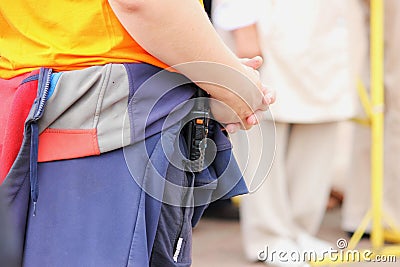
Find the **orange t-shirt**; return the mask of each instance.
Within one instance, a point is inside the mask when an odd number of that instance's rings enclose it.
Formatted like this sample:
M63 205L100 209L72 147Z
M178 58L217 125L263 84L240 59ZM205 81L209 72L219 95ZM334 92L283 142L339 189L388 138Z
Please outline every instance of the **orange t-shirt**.
M27 0L5 0L0 5L0 78L7 79L29 72L40 67L50 67L57 71L81 69L95 65L101 65L109 63L122 63L143 62L164 68L168 66L144 50L126 31L120 23L106 0L86 0L82 1L72 0L47 1Z

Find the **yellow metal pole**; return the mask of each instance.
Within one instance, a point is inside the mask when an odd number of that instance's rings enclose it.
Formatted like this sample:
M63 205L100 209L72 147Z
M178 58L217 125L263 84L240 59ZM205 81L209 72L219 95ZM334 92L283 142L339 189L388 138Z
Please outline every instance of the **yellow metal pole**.
M361 79L358 79L357 84L357 89L358 95L360 99L362 106L367 117L367 120L370 121L372 113L371 102L371 101L366 88L365 87ZM370 125L370 123L367 124Z
M372 222L371 242L376 255L388 255L393 258L396 255L400 255L400 246L384 247L384 237L383 220L384 216L383 209L383 176L384 172L383 165L384 159L383 155L384 135L384 0L371 0L371 59L371 100L369 104L368 97L363 93L361 84L359 84L359 91L366 113L370 113L371 129L371 209L365 217L359 228L350 240L349 249L354 249L365 230L370 220ZM352 262L347 259L342 259L335 261L325 257L323 261L309 263L313 266L330 266ZM392 224L393 231L397 231L394 227L393 221ZM373 106L370 109L369 105Z
M372 128L371 161L371 173L372 215L372 230L371 241L374 248L378 248L382 247L384 243L382 219L383 179L383 151L384 101L384 14L384 4L383 0L371 0L371 95L372 109L371 124Z

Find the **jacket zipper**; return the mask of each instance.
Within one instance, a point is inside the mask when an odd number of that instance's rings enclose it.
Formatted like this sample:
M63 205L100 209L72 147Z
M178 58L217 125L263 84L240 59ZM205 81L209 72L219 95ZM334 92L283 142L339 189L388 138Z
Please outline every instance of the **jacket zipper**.
M51 79L52 71L51 69L43 69L44 74L43 75L39 81L39 83L43 84L41 80L45 79L45 83L43 91L39 93L40 97L40 101L39 106L35 115L33 119L36 121L41 117L46 103L48 94L49 92ZM44 78L42 77L45 76Z
M36 210L39 192L38 177L37 169L38 153L38 142L39 136L38 121L42 116L46 103L50 87L51 78L52 70L48 69L42 68L39 77L39 82L38 95L39 103L30 125L31 129L31 139L30 162L30 177L31 197L33 204L33 216L36 216Z

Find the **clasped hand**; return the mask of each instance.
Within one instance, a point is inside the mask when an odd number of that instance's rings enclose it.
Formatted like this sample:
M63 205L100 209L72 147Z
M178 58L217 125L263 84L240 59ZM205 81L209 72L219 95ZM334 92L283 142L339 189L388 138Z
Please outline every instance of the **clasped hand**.
M260 80L260 76L258 70L263 62L262 58L258 56L251 59L240 59L244 67L244 74L249 81L247 88L241 88L241 90L227 90L224 98L211 102L211 109L214 116L219 122L225 124L225 129L230 133L236 132L240 129L244 129L246 130L258 124L263 117L263 113L268 109L269 105L275 102L275 92L262 84Z

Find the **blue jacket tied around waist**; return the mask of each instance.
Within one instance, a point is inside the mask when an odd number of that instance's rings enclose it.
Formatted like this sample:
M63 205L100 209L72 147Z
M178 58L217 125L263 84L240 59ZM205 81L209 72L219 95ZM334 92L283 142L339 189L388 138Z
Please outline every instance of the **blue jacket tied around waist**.
M190 100L197 87L182 75L166 71L147 64L111 64L104 66L57 74L57 79L52 78L51 69L40 69L38 95L25 125L24 141L18 156L0 189L8 208L8 214L14 223L19 246L20 263L27 267L46 266L191 266L191 229L196 225L208 203L214 200L247 193L247 189L239 169L232 155L231 145L218 123L212 121L209 138L215 143L215 158L206 169L198 173L190 173L183 167L186 153L186 143L181 131L184 119L192 107ZM71 113L78 120L85 116L76 116L75 109L86 108L79 100L90 94L102 97L101 103L107 103L107 88L99 87L99 94L95 89L96 79L102 79L103 75L109 75L108 86L114 86L126 78L126 114L115 114L114 103L105 109L98 108L98 130L101 154L80 158L37 163L39 140L38 135L45 129L61 123ZM80 95L66 104L73 95L75 90L65 92L71 83L78 84L80 77L82 82L95 81ZM124 117L120 132L109 129L117 123L106 119ZM46 88L52 88L51 96Z

